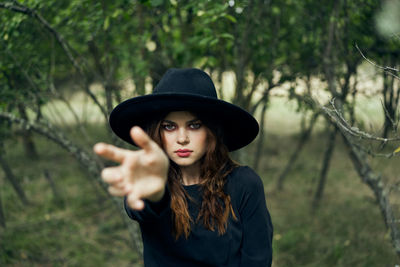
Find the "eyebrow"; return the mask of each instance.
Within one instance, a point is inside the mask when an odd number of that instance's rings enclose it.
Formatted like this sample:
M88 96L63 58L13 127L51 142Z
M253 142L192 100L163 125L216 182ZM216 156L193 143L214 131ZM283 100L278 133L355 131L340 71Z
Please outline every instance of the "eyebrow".
M200 119L196 118L192 120L186 122L186 124L195 123L193 122L201 121ZM176 122L169 120L164 119L163 121L162 119L162 123L167 123L176 124Z

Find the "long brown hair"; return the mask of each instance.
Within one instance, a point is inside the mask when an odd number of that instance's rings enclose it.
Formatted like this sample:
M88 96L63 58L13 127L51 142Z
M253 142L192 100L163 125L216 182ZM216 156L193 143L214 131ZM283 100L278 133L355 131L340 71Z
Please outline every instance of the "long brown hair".
M217 123L207 118L199 116L195 114L202 122L206 127L208 146L205 154L200 163L200 183L203 193L200 211L195 221L203 224L206 229L213 231L218 230L219 235L223 235L226 231L227 223L230 213L235 220L236 218L232 206L230 196L225 193L224 189L228 174L238 165L229 157L229 152L223 141L223 133ZM170 160L170 164L168 176L168 185L171 195L171 206L174 228L173 230L176 240L183 234L187 239L190 234L191 229L191 225L195 220L189 215L187 199L191 200L182 186L182 175L179 166ZM166 114L149 124L145 129L153 140L161 147L163 147L161 133L161 123Z

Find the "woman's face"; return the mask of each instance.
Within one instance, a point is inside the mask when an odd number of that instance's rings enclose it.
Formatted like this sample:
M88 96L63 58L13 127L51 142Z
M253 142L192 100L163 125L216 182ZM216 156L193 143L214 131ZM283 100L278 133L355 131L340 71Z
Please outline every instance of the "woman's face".
M170 112L161 122L161 136L164 149L170 159L181 167L188 167L195 166L204 155L206 153L207 143L207 129L205 125L203 125L201 121L191 113L186 111Z

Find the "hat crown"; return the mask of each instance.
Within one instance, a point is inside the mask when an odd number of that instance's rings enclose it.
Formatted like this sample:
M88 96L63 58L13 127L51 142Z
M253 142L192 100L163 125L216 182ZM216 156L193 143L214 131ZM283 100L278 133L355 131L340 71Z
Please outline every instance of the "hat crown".
M154 89L152 94L187 94L196 95L213 98L217 99L217 95L215 87L211 79L208 74L201 70L193 68L187 69L179 69L173 68L168 70Z

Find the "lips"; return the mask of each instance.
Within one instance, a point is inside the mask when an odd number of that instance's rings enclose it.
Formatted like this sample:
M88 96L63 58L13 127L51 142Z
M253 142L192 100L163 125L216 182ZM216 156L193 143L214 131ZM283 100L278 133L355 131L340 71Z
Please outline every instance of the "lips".
M175 153L180 157L189 157L190 155L193 151L188 149L178 149L180 150L176 150Z

